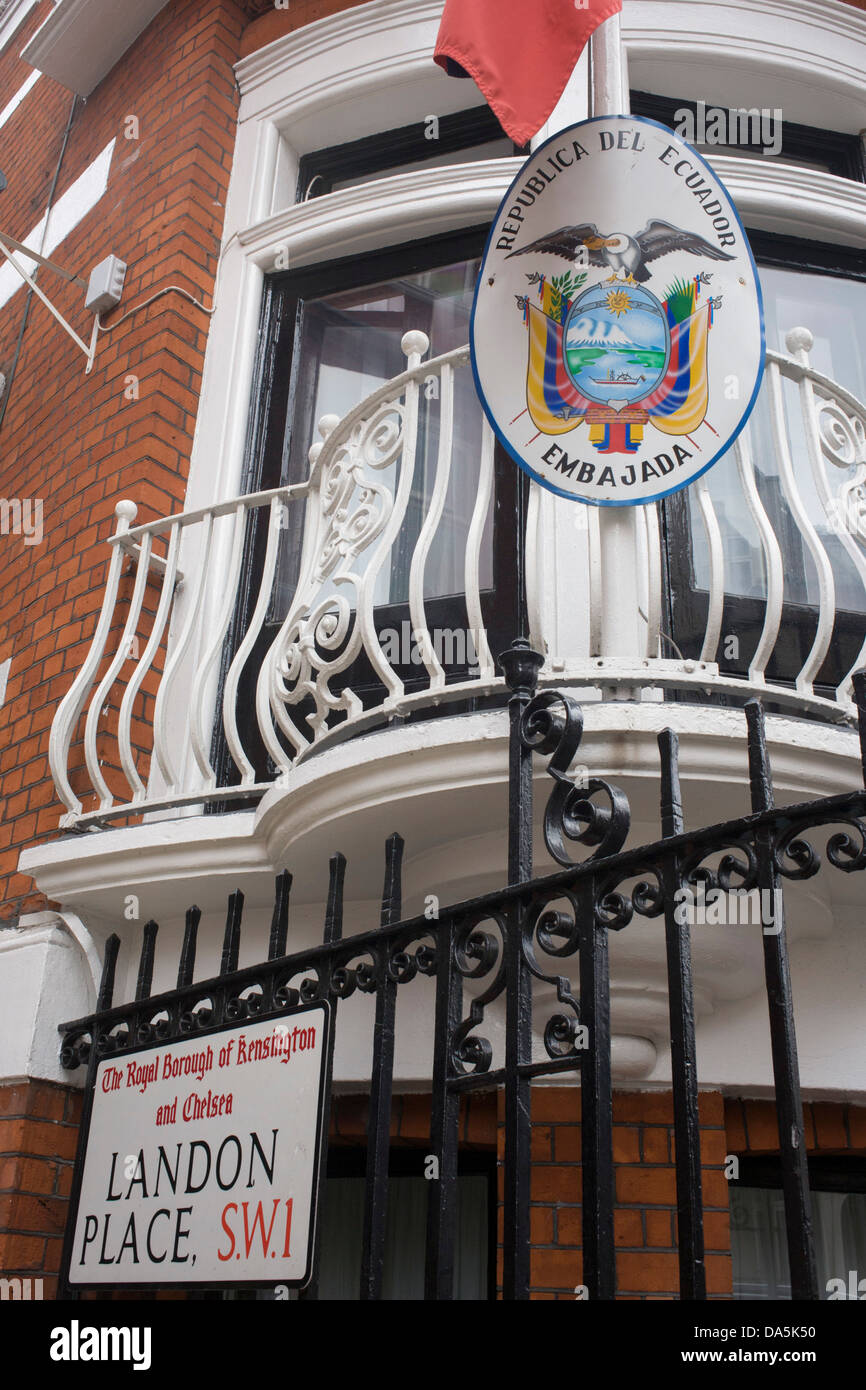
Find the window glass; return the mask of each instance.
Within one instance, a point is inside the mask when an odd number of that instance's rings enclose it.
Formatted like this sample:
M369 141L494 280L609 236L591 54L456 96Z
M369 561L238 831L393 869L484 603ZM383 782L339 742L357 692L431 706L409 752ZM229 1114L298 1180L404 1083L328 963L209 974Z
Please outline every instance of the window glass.
M793 327L807 327L814 336L810 364L862 400L866 400L866 283L835 277L767 267L760 269L768 348L790 356L784 337ZM765 383L747 427L759 494L782 549L786 602L814 605L819 602L818 577L813 561L782 491ZM766 597L766 575L758 532L747 506L733 453L729 451L705 476L721 530L725 557L725 590L729 594L762 599ZM802 425L798 386L794 381L783 381L787 434L794 472L810 518L827 551L834 573L837 609L859 613L866 611L866 595L854 563L828 522L812 475ZM690 506L693 562L697 589L709 588L709 554L700 511L694 503ZM855 466L846 469L826 464L835 493L855 473Z
M394 166L384 171L375 172L333 181L331 185L331 191L349 187L354 187L397 174L405 173L421 169L425 170L496 158L514 158L514 147L510 139L499 139L462 149L439 154L432 154L431 157ZM435 149L435 143L431 141L431 149Z
M384 1265L383 1298L387 1300L412 1301L423 1300L427 1206L430 1184L422 1177L390 1177ZM322 1228L319 1296L321 1300L357 1300L359 1296L363 1234L364 1178L328 1178ZM457 1179L457 1227L455 1249L455 1298L464 1302L487 1299L488 1261L488 1179L483 1175L464 1175Z
M769 96L754 91L742 104L706 100L705 94L692 88L693 95L674 97L640 91L631 91L631 109L634 114L656 120L682 136L708 159L721 155L813 170L862 183L866 174L858 136L784 120L783 107L764 105Z
M779 1300L790 1299L791 1293L788 1265L783 1194L780 1189L752 1188L736 1185L731 1188L731 1241L733 1265L733 1290L735 1299ZM842 1279L848 1288L850 1272L857 1272L857 1278L866 1277L866 1193L853 1193L813 1191L811 1195L819 1291L822 1299L828 1298L828 1281Z
M406 369L407 360L400 347L406 331L421 329L430 339L429 359L466 344L479 261L471 260L304 302L301 324L298 381L288 456L287 481L300 481L308 475L308 450L318 436L316 424L326 414L342 417L382 385ZM468 364L457 369L454 378L454 423L450 473L442 517L429 550L425 572L425 598L458 594L463 591L466 541L479 481L482 417ZM409 507L388 565L378 576L375 598L376 605L408 602L410 565L436 477L441 424L439 378L432 375L422 382L419 403L419 435ZM301 539L291 529L286 533L280 588L284 605L291 599ZM492 587L492 523L489 515L481 552L481 588ZM401 459L375 472L392 496L399 483Z

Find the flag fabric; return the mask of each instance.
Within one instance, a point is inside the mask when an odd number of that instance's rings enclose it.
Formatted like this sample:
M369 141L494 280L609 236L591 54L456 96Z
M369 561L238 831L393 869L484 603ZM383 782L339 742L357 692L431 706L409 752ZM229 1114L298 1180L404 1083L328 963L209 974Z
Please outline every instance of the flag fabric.
M622 0L533 0L446 0L433 59L451 75L472 77L508 135L522 147L540 130L556 105L590 36L599 25L622 9Z
M571 431L581 421L590 402L579 393L565 370L562 324L549 317L534 304L529 304L529 344L527 382L527 400L530 416L537 429L549 435L556 435Z
M653 423L661 432L672 435L688 434L699 426L706 414L708 402L707 351L711 306L708 304L679 323L671 323L671 353L666 374L656 391L640 404L648 411Z
M634 452L643 438L643 428L625 412L619 420L608 409L588 400L576 388L565 367L563 324L527 299L524 310L528 328L527 407L536 428L551 436L566 434L586 419L590 426L590 442L602 452ZM635 404L645 422L648 417L660 432L670 435L688 434L699 426L705 416L708 404L707 352L711 310L710 303L682 318L682 303L665 302L671 334L671 351L666 373L653 393ZM543 303L548 292L548 285L542 287Z

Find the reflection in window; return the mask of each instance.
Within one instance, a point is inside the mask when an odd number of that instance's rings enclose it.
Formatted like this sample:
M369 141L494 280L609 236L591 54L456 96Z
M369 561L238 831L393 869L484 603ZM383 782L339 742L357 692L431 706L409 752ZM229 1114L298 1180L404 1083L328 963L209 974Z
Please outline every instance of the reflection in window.
M774 1188L752 1188L735 1185L731 1188L731 1239L733 1263L734 1297L738 1299L782 1300L791 1298L782 1190ZM866 1277L866 1193L813 1191L811 1195L819 1291L821 1298L826 1300L828 1280L843 1279L847 1288L850 1271L859 1271L859 1277Z
M424 1298L424 1275L427 1208L430 1184L422 1177L390 1177L385 1250L383 1293L384 1300L415 1301ZM363 1241L364 1178L328 1178L322 1228L319 1296L321 1300L357 1300L359 1295ZM455 1247L455 1299L463 1301L485 1300L488 1295L488 1216L489 1184L486 1175L461 1175L457 1182L457 1227Z
M386 177L415 171L454 166L465 163L496 158L510 158L514 156L514 146L510 140L503 138L463 149L432 155L431 157L407 162L390 167L384 171L378 170L373 172L341 179L335 179L331 185L331 191L349 187L356 187Z
M479 261L471 260L304 302L300 333L299 370L286 480L295 483L308 476L308 450L317 437L316 424L327 413L341 418L373 392L407 368L400 341L408 330L422 330L430 340L429 358L466 345ZM425 598L459 594L463 589L466 540L478 487L482 418L470 371L464 367L455 372L455 410L451 471L443 514L429 553L425 574ZM420 387L419 428L412 497L388 567L379 575L375 596L376 605L408 602L411 558L426 512L436 473L440 423L438 379L432 376ZM292 528L286 534L280 576L281 603L286 604L294 591L301 538ZM492 587L492 526L489 518L482 544L480 574L482 590ZM393 495L399 480L399 459L376 474Z
M760 269L768 348L789 355L784 336L794 327L806 326L815 337L810 356L811 365L862 400L866 400L866 284L841 278L766 267ZM782 550L786 602L817 605L819 599L817 571L783 494L772 433L766 387L762 389L747 427L758 490ZM725 559L725 589L728 594L761 599L766 598L766 579L759 536L747 507L732 451L704 476L721 528ZM784 380L784 400L794 472L811 519L831 561L836 585L836 609L857 613L866 611L866 594L853 562L829 524L814 483L803 434L797 384ZM692 551L696 588L709 588L709 553L698 507L691 506ZM829 463L836 492L855 469L838 470Z

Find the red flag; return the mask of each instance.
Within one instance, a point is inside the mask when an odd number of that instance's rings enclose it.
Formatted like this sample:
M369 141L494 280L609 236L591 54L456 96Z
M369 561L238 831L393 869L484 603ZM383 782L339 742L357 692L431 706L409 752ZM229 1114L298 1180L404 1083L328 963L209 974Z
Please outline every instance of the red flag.
M524 145L542 127L558 101L592 32L604 21L621 10L622 0L535 0L530 5L524 0L446 0L433 59L451 75L472 77L505 130L517 144Z

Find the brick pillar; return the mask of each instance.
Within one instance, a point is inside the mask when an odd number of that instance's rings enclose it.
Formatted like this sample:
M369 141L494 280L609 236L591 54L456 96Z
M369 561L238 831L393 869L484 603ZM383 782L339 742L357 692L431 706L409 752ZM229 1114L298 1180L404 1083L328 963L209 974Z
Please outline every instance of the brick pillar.
M33 1280L42 1279L42 1296L47 1299L55 1298L81 1108L81 1090L37 1079L0 1086L0 1276L7 1279L14 1277Z

